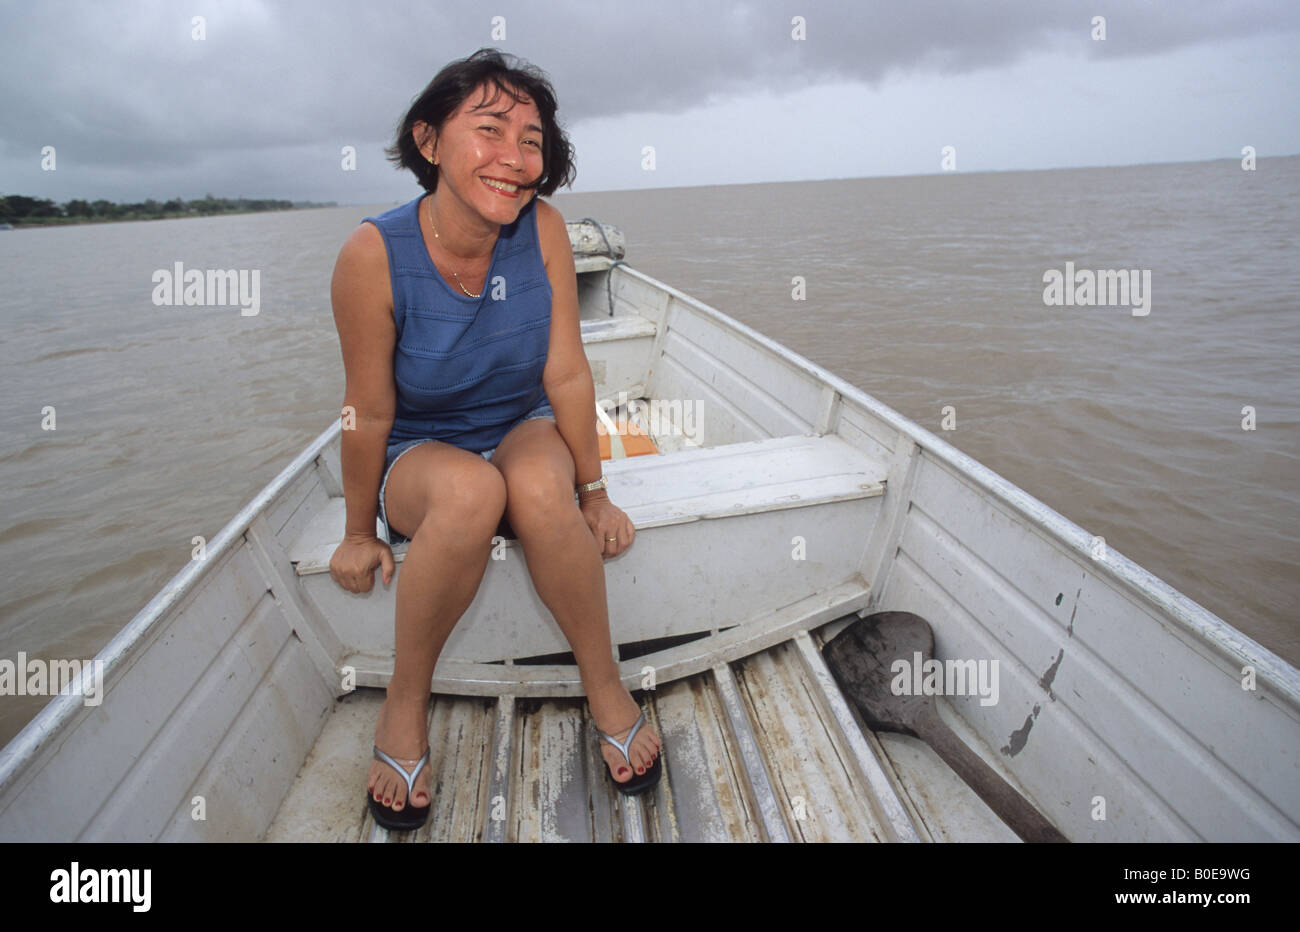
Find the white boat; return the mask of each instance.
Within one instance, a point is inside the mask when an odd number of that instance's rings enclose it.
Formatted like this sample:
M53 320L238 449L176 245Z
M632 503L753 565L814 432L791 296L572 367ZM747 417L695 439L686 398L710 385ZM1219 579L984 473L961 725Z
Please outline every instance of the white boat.
M830 674L820 645L869 612L914 611L932 624L938 661L993 663L998 693L939 696L942 719L1071 841L1300 840L1300 672L1028 494L865 393L730 317L616 260L616 248L578 257L582 328L599 398L639 400L618 410L649 430L660 452L607 461L611 497L636 524L636 545L606 565L612 629L626 679L663 735L665 775L653 793L633 798L615 793L588 727L589 717L567 643L534 592L517 542L504 541L436 667L429 727L434 804L419 832L391 835L373 824L363 798L376 718L392 666L395 582L356 596L332 582L327 563L345 528L337 420L287 466L101 652L106 690L97 706L74 692L58 696L0 753L0 840L109 841L719 841L1014 841L1018 838L926 744L905 735L871 732ZM570 225L576 249L611 232Z

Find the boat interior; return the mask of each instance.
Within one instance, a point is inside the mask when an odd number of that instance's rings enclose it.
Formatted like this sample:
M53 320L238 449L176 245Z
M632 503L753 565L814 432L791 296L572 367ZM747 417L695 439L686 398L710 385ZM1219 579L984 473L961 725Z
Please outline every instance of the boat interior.
M621 675L663 738L663 778L650 794L622 797L609 778L567 642L533 588L519 542L501 534L475 599L448 641L434 674L429 722L433 811L421 830L392 834L374 823L364 799L375 726L393 661L395 599L406 547L395 547L399 578L357 595L334 584L327 567L345 526L337 421L320 435L209 544L207 561L184 569L104 651L108 702L93 710L59 696L0 758L0 838L223 841L1017 841L1017 837L927 744L908 735L872 731L836 683L820 649L827 640L871 611L909 610L930 621L937 658L985 658L1000 664L999 698L991 705L975 694L937 696L939 714L961 739L1073 841L1300 839L1300 782L1294 779L1300 684L1296 670L1112 550L1099 555L1092 535L878 401L724 314L607 256L578 260L583 337L595 381L610 497L638 528L634 546L605 563L610 622ZM1242 690L1242 663L1250 664L1259 689Z

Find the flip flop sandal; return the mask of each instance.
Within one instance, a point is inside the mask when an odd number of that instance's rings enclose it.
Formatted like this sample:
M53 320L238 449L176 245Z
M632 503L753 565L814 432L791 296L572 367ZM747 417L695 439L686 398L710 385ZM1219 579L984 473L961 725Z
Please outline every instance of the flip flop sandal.
M619 792L629 796L638 795L654 788L659 782L662 771L662 753L658 753L649 769L643 774L624 782L615 781L612 772L606 763L605 770L610 780ZM628 752L637 732L645 722L644 712L642 712L623 743L597 728L593 722L592 726L598 736L616 747L624 757L630 769L635 773L635 768L631 763Z
M402 810L396 810L375 800L371 792L366 792L369 808L376 822L383 828L398 831L406 831L420 828L425 823L431 806L431 802L421 807L413 807L410 803L414 795L414 784L418 775L430 759L430 748L426 750L416 765L414 770L408 773L397 761L375 746L374 751L375 758L397 770L407 784L407 803Z

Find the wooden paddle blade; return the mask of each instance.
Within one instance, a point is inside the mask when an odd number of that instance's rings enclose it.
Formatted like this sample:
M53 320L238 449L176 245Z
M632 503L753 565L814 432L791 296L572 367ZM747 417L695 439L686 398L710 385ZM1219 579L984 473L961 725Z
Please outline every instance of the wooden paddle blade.
M927 658L933 653L933 633L923 618L910 612L884 612L872 615L851 624L824 645L823 655L842 692L854 701L865 723L873 730L897 732L920 737L920 725L927 715L931 697L924 695L895 695L890 688L897 674L892 670L895 660L904 660L911 671L917 653Z
M869 616L849 625L823 647L823 655L842 692L854 702L867 726L873 730L899 732L924 740L1013 832L1028 842L1068 842L1067 838L948 727L938 714L934 698L915 689L906 681L897 695L892 687L900 675L909 677L933 656L933 630L921 616L907 612L884 612ZM906 666L895 672L894 662L904 660Z

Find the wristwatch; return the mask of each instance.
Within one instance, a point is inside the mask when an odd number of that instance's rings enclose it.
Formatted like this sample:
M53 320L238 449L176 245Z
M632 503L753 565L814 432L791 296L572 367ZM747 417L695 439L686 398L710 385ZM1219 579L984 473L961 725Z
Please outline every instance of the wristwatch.
M581 485L576 488L576 493L580 495L584 493L607 488L607 479L603 475L597 480Z

